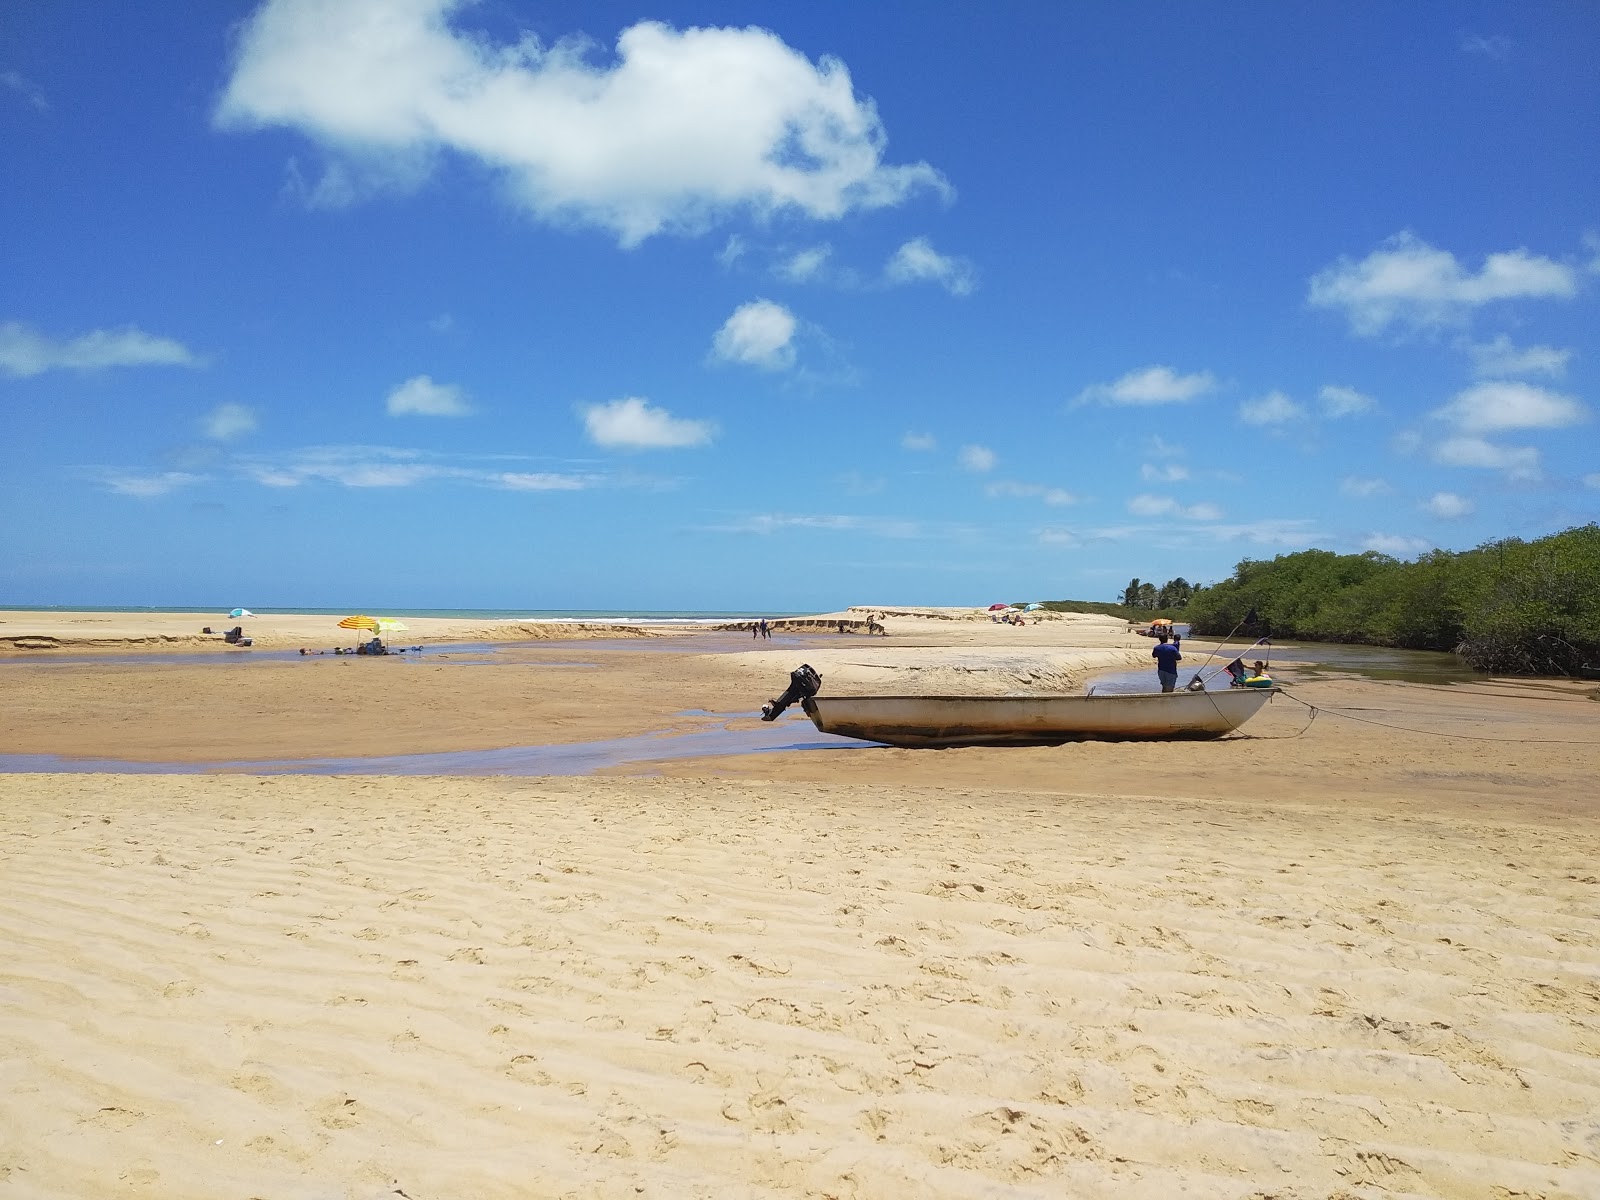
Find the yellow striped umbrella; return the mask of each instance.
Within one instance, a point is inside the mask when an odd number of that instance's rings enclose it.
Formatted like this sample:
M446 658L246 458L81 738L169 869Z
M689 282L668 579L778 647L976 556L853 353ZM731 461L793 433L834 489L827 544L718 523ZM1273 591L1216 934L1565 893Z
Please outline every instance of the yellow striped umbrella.
M370 616L360 615L351 615L338 622L338 627L344 629L360 629L377 631L379 627L378 621Z

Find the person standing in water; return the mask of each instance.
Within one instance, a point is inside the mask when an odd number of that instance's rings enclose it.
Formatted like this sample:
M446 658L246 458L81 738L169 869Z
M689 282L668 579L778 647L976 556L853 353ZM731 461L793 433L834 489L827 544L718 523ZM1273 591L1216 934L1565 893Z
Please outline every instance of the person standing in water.
M1170 643L1167 633L1163 632L1159 636L1158 644L1152 649L1152 656L1157 662L1158 679L1163 693L1174 692L1177 680L1177 665L1182 656L1178 647Z

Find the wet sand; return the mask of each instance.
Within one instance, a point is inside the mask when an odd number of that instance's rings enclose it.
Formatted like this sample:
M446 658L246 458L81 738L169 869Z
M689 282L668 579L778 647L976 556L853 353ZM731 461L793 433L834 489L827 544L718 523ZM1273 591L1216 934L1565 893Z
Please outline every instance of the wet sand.
M1321 673L1290 691L1332 716L1278 697L1240 736L1210 743L771 754L618 766L599 779L453 779L0 775L0 1131L0 1193L24 1196L979 1196L1586 1197L1600 1194L1600 709L1588 686L1496 682L1448 688L1369 682ZM436 662L0 666L0 752L98 753L153 761L308 754L480 748L693 727L777 692L791 660L819 662L841 689L890 673L958 679L991 656L999 673L1059 683L1101 654L1139 652L1099 633L996 629L921 635L892 627L888 645L853 636L743 654L592 652L572 643Z

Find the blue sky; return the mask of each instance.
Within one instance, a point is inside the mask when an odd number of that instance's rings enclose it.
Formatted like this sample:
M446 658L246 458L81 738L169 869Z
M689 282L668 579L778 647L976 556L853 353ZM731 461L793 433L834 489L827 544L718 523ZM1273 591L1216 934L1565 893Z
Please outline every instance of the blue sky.
M93 0L14 0L0 8L0 527L0 603L798 610L842 605L1113 597L1130 578L1218 580L1239 560L1313 547L1406 556L1600 519L1600 70L1600 9L1590 3L1277 5L682 3L659 9L522 0L107 4Z

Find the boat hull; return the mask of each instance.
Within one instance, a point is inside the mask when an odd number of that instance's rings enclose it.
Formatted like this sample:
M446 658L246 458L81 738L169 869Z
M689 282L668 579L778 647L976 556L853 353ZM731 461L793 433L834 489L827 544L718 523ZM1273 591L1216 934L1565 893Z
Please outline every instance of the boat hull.
M1252 688L1222 691L1088 696L983 697L810 697L803 702L804 709L821 732L903 747L939 747L969 745L1044 745L1087 740L1156 740L1217 738L1231 732L1261 709L1279 689Z

